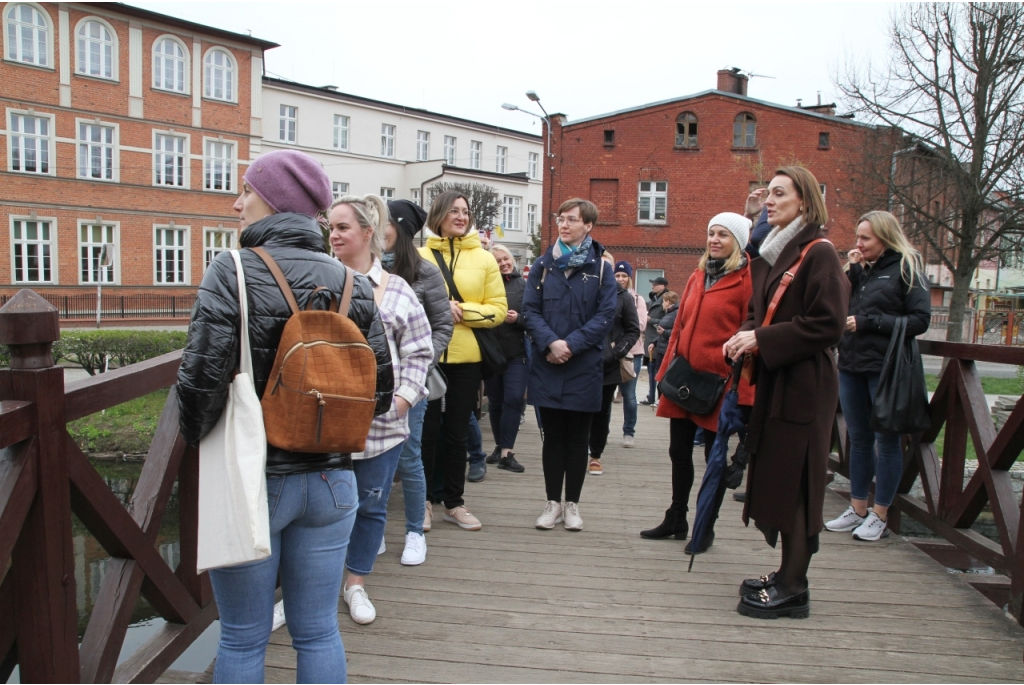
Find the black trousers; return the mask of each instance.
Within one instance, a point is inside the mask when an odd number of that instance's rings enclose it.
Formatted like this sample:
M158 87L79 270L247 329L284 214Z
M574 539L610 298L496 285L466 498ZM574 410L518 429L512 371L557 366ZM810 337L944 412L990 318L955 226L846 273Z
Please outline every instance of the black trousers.
M578 503L588 466L588 443L593 413L541 407L540 413L544 428L544 438L542 454L542 460L547 497L548 501L561 501L564 481L565 501Z
M619 384L603 385L601 410L593 414L590 431L589 440L590 457L594 459L600 459L606 446L610 430L610 423L614 394Z
M447 391L443 399L444 409L442 413L442 399L430 401L424 419L421 450L429 500L434 501L430 496L434 479L435 468L442 472L444 483L443 503L448 510L464 504L464 496L467 456L467 442L470 415L476 408L478 392L481 380L481 363L439 364L440 369L447 379Z
M672 418L670 422L670 437L669 454L672 466L672 509L684 514L688 511L688 503L695 477L693 459L694 447L693 443L698 426L692 420ZM712 523L717 518L724 496L726 488L723 478L716 493ZM709 456L716 436L715 432L704 429L704 450L706 463Z

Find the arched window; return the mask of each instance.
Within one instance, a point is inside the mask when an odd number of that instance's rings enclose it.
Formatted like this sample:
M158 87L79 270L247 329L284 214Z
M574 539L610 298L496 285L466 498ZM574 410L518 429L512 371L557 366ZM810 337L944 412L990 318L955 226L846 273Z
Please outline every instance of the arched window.
M695 114L691 112L684 112L677 117L676 124L676 136L675 143L676 147L697 147L697 118Z
M76 45L76 73L85 75L109 79L117 79L117 43L116 34L110 26L101 20L93 17L80 21L76 33L77 38Z
M755 134L756 130L756 120L752 114L748 113L740 113L734 120L733 147L740 148L754 148L756 140Z
M188 50L179 40L169 36L162 36L155 41L153 51L153 88L180 93L185 93L189 92L188 83Z
M9 60L45 67L52 67L52 31L49 16L37 6L26 4L9 4L4 17L7 47L6 56Z
M235 63L233 58L226 50L214 48L207 52L204 60L205 70L204 97L231 102L236 102Z

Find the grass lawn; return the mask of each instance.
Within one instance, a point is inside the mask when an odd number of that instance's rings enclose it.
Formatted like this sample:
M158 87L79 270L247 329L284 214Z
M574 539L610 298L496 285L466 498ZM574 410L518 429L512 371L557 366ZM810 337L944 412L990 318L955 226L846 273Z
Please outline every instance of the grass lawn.
M982 377L981 380L983 390L985 394L1009 395L1018 396L1022 394L1021 382L1016 378L1006 378ZM938 386L939 378L936 374L925 374L927 387L929 391L935 391Z
M168 389L164 389L83 418L68 424L68 432L84 452L91 453L110 452L143 453L147 452L151 443L168 394Z

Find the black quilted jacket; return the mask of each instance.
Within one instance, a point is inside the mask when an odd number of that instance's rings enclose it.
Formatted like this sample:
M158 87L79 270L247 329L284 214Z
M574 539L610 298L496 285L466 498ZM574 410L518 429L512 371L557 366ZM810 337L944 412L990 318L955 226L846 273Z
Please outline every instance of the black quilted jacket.
M230 254L222 253L210 264L199 288L178 376L179 421L181 433L190 444L196 444L217 422L225 405L233 373L239 364L240 314L235 266ZM305 307L314 288L324 286L340 297L349 270L324 252L322 233L314 220L301 214L285 213L269 216L243 230L240 239L241 248L264 247L282 269L301 309ZM255 390L261 397L272 369L283 328L292 312L268 268L256 254L243 248L241 255L246 283ZM358 326L377 357L377 416L390 409L394 384L389 349L370 283L362 274L356 274L349 315ZM301 473L335 468L342 459L337 455L295 453L268 446L267 474ZM328 309L330 296L327 291L319 291L313 309Z

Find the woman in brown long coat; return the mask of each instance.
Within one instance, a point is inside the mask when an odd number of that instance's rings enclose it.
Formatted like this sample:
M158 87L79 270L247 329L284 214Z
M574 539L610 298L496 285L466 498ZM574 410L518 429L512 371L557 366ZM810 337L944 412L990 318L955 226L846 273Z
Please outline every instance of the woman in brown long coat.
M778 571L742 582L738 612L761 619L782 616L801 618L810 615L807 570L823 526L822 512L832 425L838 401L838 373L833 349L843 337L850 290L833 244L823 240L827 213L817 180L808 170L796 166L776 170L765 204L773 229L760 246L761 258L751 262L753 291L747 320L723 348L732 360L757 349L756 393L745 446L751 457L743 522L753 519L772 547L782 536L782 560ZM791 270L809 245L802 263L781 299L769 326L762 326L769 305L785 273Z

